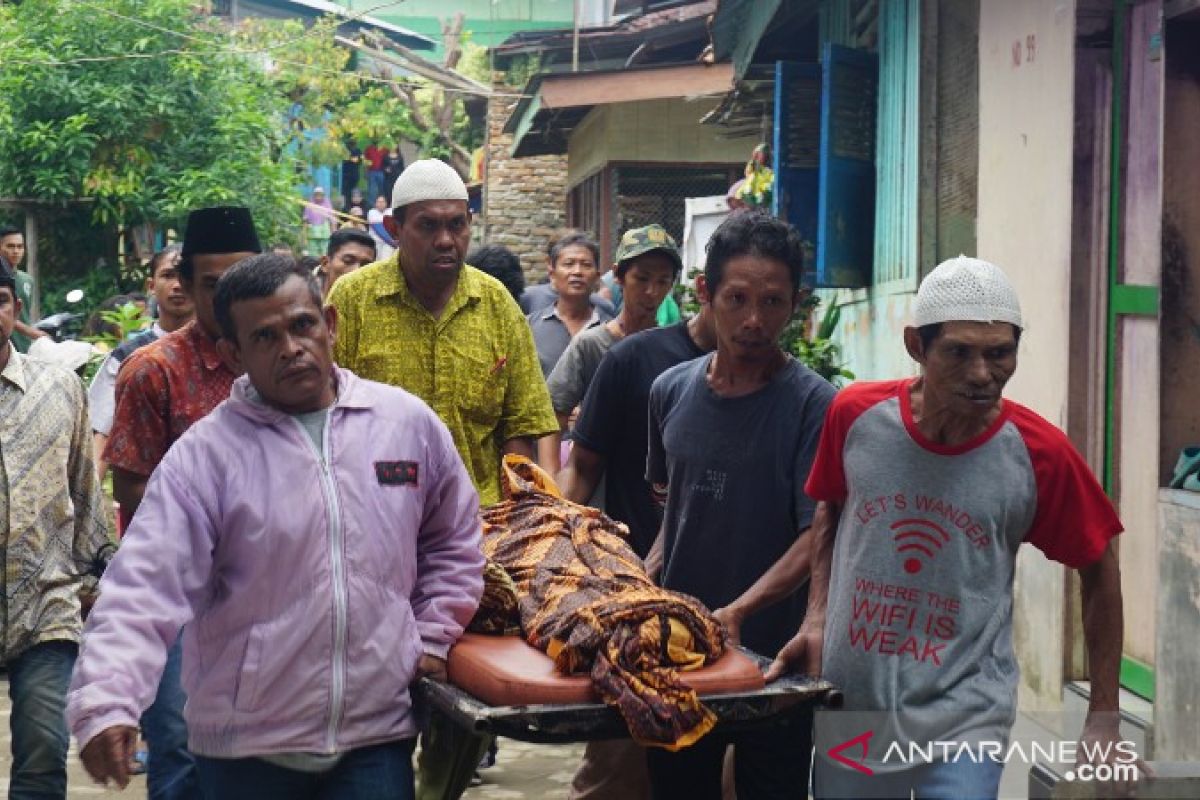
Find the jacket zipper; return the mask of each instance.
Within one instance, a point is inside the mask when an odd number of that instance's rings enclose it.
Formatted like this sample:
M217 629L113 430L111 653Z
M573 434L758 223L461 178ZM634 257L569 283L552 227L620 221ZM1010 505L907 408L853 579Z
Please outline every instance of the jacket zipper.
M331 458L330 437L332 410L325 423L322 439L322 448L318 451L307 431L299 420L293 419L303 437L317 457L321 472L322 486L325 494L329 521L330 562L331 566L334 609L334 633L329 720L326 732L326 750L331 753L336 751L336 739L343 712L345 685L345 664L347 628L347 592L345 584L345 568L342 545L343 541L340 508L330 465Z

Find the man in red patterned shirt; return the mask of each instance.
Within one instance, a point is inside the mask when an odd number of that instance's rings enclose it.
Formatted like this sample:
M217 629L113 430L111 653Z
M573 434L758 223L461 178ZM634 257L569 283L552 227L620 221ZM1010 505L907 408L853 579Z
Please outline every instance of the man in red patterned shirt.
M236 376L222 360L215 345L221 333L212 307L216 283L234 263L262 250L250 214L246 208L219 207L196 210L190 213L178 270L185 290L194 301L195 319L180 329L133 353L122 366L117 378L114 422L104 454L113 471L113 489L124 519L130 519L140 503L150 475L172 445L194 424L227 398ZM151 749L147 773L149 795L152 800L199 797L194 762L187 748L187 734L182 715L185 696L180 685L180 647L177 642L169 654L154 704L143 714L142 729Z

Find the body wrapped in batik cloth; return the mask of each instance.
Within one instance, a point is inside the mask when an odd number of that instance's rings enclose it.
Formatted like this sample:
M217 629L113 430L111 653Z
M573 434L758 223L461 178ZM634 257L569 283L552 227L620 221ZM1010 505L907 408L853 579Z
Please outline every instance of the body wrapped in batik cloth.
M589 673L602 700L620 711L634 739L644 745L678 749L694 743L713 727L716 717L701 704L695 692L680 681L677 671L697 669L714 662L724 653L722 626L697 599L655 587L626 540L627 530L597 510L562 499L552 481L526 458L507 456L502 477L504 500L483 510L485 556L502 566L515 584L521 628L528 643L548 653L562 674Z

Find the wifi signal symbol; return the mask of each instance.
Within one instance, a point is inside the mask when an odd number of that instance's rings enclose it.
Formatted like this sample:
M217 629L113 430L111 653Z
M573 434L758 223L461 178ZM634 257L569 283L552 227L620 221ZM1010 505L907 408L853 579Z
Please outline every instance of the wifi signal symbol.
M913 553L913 555L905 559L903 566L908 574L918 574L923 568L922 560L915 555L917 553L924 554L930 561L945 543L949 543L950 537L946 531L936 524L924 519L912 518L897 521L890 526L893 531L898 553Z

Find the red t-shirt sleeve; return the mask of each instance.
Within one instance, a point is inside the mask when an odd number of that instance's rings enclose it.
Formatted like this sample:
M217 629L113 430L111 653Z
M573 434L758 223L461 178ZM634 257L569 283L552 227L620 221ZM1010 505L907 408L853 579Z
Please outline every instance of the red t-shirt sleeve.
M1093 564L1103 553L1110 539L1122 532L1123 527L1111 502L1083 459L1063 432L1029 410L1017 406L1012 418L1026 443L1034 470L1037 493L1037 510L1026 539L1051 559L1077 569Z
M805 488L805 493L815 501L843 503L848 495L848 487L844 466L844 450L849 431L855 420L865 411L879 403L896 395L900 388L907 385L907 381L889 381L885 382L861 382L853 384L839 392L829 406L814 460Z
M149 476L168 450L170 443L170 413L169 386L165 373L157 363L143 352L134 352L123 365L116 381L114 421L104 453L105 460L111 465L141 476Z

